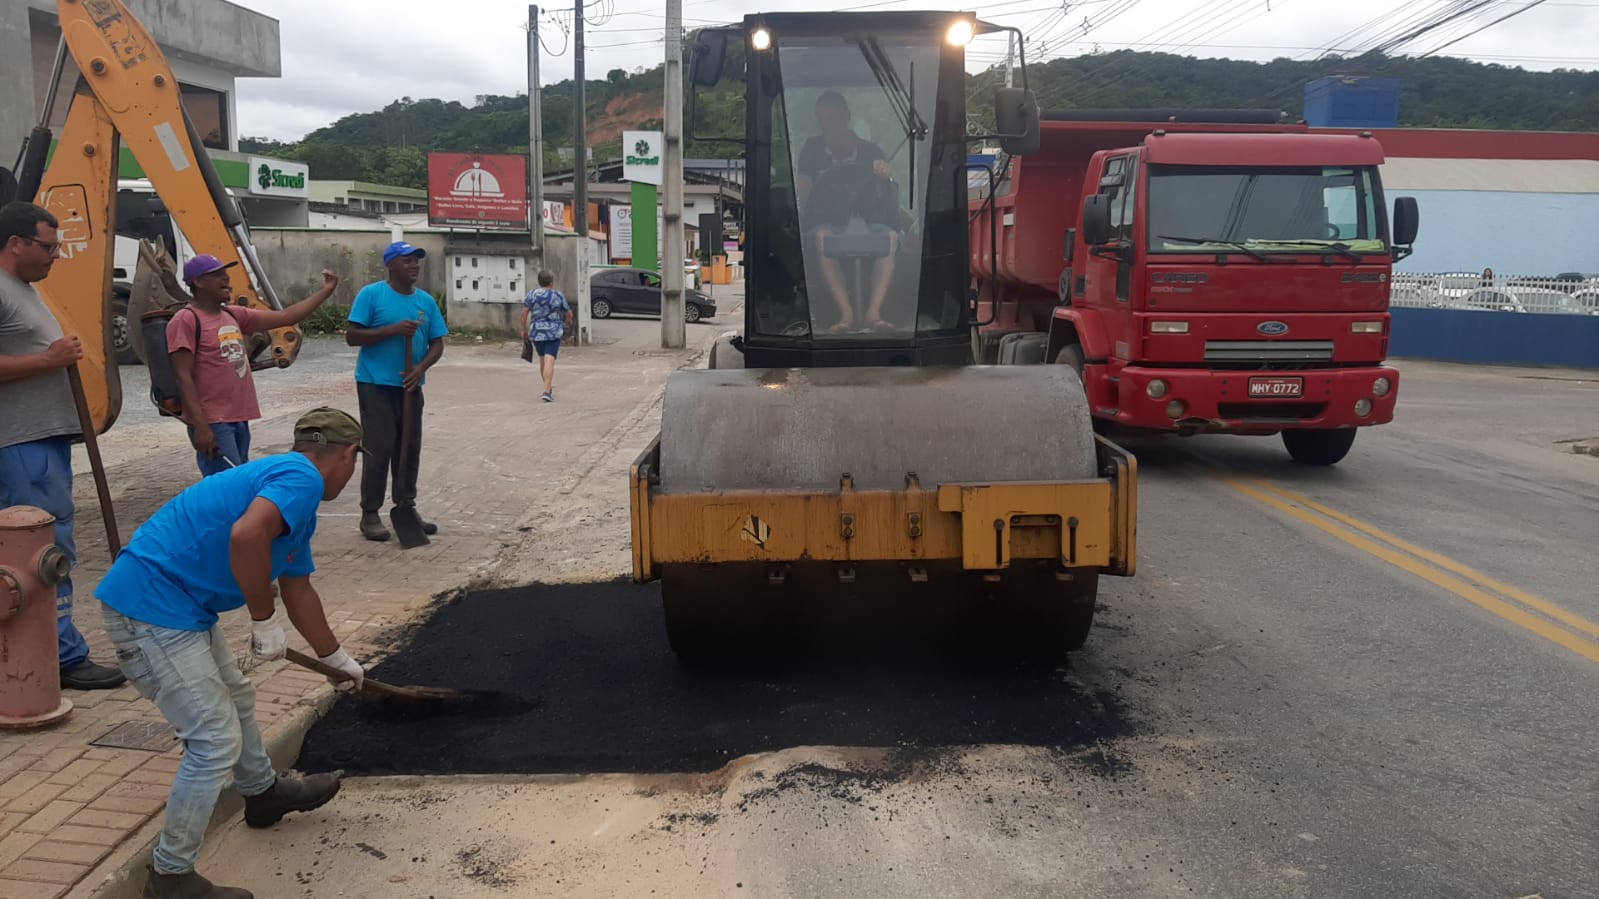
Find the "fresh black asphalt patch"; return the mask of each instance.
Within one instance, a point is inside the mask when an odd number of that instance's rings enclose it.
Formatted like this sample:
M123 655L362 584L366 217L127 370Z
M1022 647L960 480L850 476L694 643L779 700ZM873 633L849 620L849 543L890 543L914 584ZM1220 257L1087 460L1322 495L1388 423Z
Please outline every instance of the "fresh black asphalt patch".
M352 775L507 773L708 772L746 754L810 745L903 748L1014 744L1070 750L1123 736L1133 727L1116 695L1084 685L1069 670L901 645L850 629L860 648L842 654L808 655L783 664L708 672L684 670L666 643L658 587L616 582L544 585L469 594L449 602L403 636L403 646L369 673L384 682L501 691L505 700L453 710L412 710L345 696L311 729L296 767L310 771L340 768Z

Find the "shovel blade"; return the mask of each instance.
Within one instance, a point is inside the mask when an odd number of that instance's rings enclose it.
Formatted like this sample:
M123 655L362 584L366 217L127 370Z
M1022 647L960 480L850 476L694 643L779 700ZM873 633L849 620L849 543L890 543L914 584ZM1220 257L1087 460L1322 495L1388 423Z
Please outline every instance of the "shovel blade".
M395 507L390 514L390 520L402 548L408 549L427 545L431 542L424 532L419 514L414 507Z

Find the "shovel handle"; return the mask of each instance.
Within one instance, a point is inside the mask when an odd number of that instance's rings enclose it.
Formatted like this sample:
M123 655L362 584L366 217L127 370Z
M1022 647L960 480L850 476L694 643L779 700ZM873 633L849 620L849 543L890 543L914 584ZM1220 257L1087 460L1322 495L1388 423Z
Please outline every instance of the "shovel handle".
M349 681L353 679L342 670L328 665L316 659L291 648L286 650L286 659L295 664L322 675L337 683ZM385 683L368 678L364 678L359 692L394 698L409 698L409 693Z
M102 457L99 451L95 426L88 404L86 393L78 364L74 362L66 371L92 473L100 506L111 557L115 559L120 553L122 546Z

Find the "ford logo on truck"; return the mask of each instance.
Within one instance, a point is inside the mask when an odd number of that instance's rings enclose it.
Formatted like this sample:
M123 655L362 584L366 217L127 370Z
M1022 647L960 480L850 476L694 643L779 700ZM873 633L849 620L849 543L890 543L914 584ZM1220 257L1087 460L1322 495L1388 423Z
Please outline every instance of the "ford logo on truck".
M1268 336L1279 336L1287 333L1289 329L1288 325L1280 321L1266 321L1257 325L1257 331L1262 334Z

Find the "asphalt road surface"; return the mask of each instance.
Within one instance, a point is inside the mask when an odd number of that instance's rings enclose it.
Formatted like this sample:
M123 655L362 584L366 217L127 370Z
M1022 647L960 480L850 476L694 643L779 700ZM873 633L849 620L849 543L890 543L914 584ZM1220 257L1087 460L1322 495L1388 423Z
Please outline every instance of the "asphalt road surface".
M465 598L414 632L411 645L375 675L507 690L526 702L501 715L403 716L345 703L309 736L303 766L422 776L352 778L337 802L264 833L237 828L214 840L205 861L262 896L902 896L1597 897L1599 885L1599 458L1571 453L1566 441L1599 436L1599 379L1589 374L1404 364L1398 422L1362 433L1347 461L1329 470L1293 466L1276 438L1126 439L1141 464L1139 575L1102 581L1100 612L1088 646L1055 672L905 651L818 660L759 674L686 675L668 657L655 592L624 583L552 584Z

